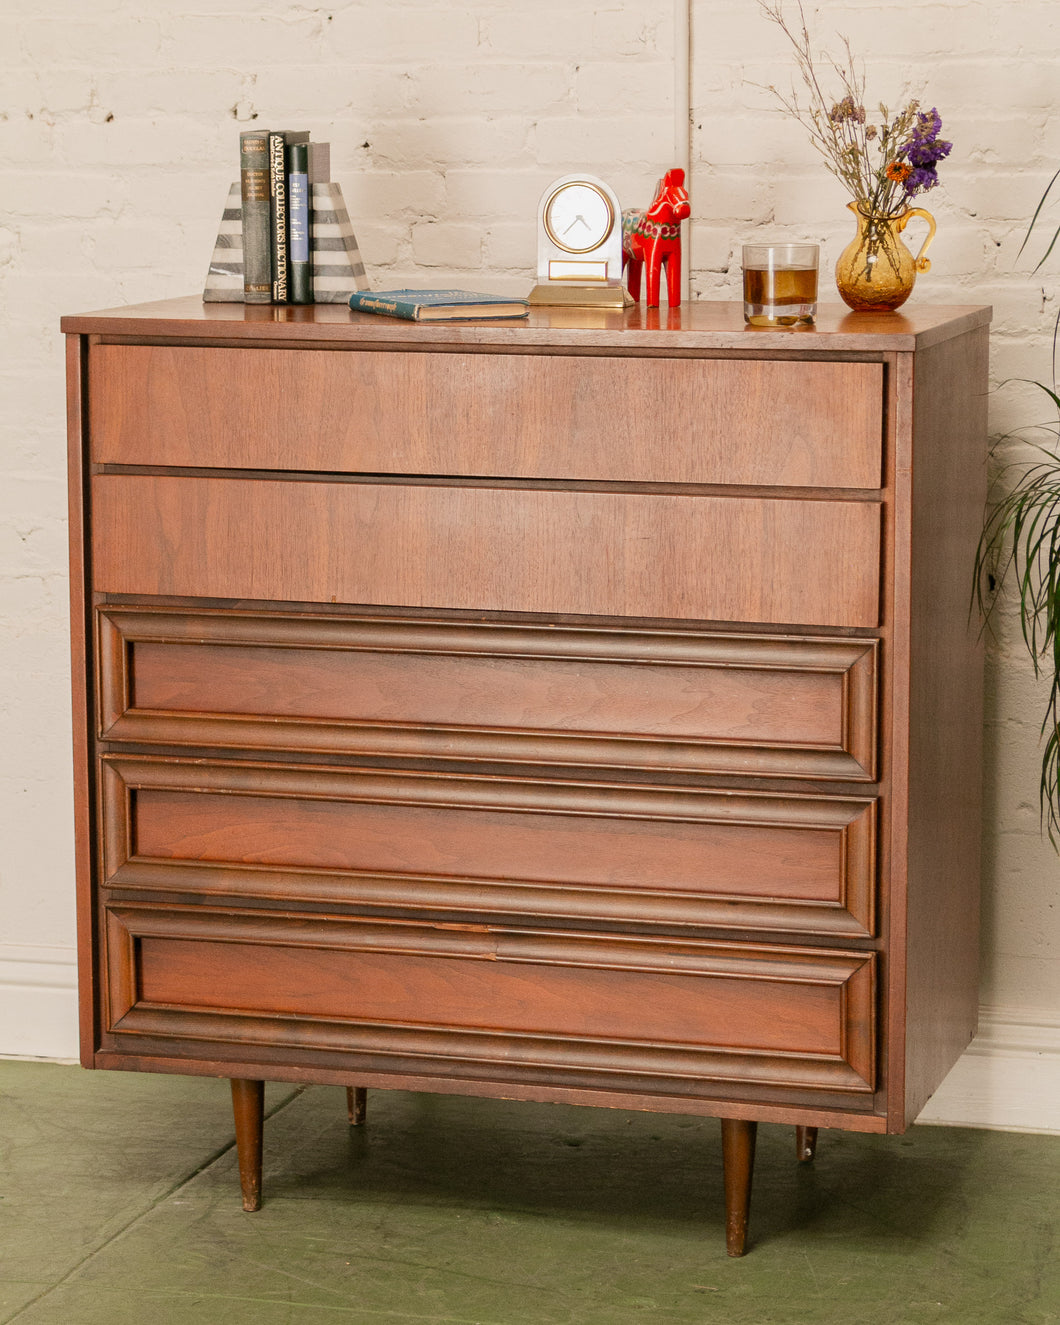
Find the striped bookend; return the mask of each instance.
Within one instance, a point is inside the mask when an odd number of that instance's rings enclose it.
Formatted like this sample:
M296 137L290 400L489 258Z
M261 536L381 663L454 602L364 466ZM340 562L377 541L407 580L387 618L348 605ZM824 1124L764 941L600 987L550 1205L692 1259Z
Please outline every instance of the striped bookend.
M204 302L243 302L244 288L241 186L237 180L230 188L219 228L203 294Z
M335 183L313 183L312 188L312 229L311 233L314 303L346 303L353 292L369 288L364 266L342 194L341 186Z
M341 186L335 183L314 183L312 187L312 248L314 303L346 303L354 291L368 289L364 266L342 194ZM242 214L240 185L236 183L230 187L202 296L205 302L243 302Z

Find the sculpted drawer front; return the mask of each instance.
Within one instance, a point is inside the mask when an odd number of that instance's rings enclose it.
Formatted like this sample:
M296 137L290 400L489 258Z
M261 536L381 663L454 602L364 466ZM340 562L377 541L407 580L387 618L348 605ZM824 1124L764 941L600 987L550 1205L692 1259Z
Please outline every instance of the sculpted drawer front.
M877 501L688 495L457 484L339 483L113 474L93 478L94 584L99 592L571 614L861 627L878 625L881 509Z
M883 373L882 364L598 356L296 350L107 345L93 348L89 397L95 462L229 468L687 483L878 488L881 482Z
M287 751L473 759L532 764L658 769L870 781L875 773L877 641L828 639L448 621L393 617L330 617L142 608L106 608L98 614L103 737L110 740Z
M724 927L865 938L873 932L876 843L875 802L871 799L709 791L445 774L114 755L102 760L104 879L110 889L209 898L254 898L301 905L387 908L461 916L508 915L553 917L576 921Z
M241 913L145 906L113 906L106 912L110 1041L134 1052L141 1037L150 1037L154 1052L185 1051L189 1041L268 1047L276 1057L297 1061L298 1051L331 1049L358 1055L361 1065L375 1070L502 1080L649 1090L700 1098L735 1090L794 1089L843 1095L869 1108L875 1073L873 1014L874 954L483 927L466 928L273 913Z

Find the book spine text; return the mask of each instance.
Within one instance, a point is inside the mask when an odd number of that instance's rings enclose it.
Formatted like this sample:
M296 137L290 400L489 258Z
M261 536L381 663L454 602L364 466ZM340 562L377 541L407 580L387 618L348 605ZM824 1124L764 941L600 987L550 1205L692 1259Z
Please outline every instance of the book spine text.
M270 303L272 299L272 275L270 221L269 154L269 135L267 131L251 131L240 134L240 165L244 282L244 301L248 303Z
M269 137L269 174L271 209L272 259L273 263L271 296L274 303L288 303L288 233L286 146L283 133L271 133Z
M288 291L289 302L293 304L309 304L313 302L313 278L312 273L309 169L309 144L294 144L289 149L288 198L288 231L289 239L288 268L289 272Z
M349 300L351 310L380 313L410 320L419 320L419 305L410 300L374 296L371 292L353 292Z

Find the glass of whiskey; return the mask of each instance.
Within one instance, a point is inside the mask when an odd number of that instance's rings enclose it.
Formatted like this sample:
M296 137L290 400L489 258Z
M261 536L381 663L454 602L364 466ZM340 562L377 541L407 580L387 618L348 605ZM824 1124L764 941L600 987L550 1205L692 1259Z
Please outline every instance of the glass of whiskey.
M752 326L774 327L813 323L816 313L818 283L819 245L808 243L758 243L743 245L743 294L745 319Z

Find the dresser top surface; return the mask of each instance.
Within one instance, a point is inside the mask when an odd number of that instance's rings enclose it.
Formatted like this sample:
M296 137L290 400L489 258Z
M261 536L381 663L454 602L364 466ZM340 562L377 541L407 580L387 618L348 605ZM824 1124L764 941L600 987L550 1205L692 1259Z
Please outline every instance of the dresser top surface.
M63 317L63 332L141 338L259 343L315 344L484 348L645 353L729 351L808 354L918 350L988 324L992 309L979 305L947 306L924 304L895 313L855 313L840 304L821 304L815 326L765 330L745 325L740 302L691 302L673 310L635 307L622 311L558 307L530 309L529 318L420 323L352 311L344 304L302 306L205 303L196 295Z

